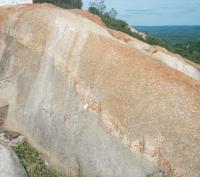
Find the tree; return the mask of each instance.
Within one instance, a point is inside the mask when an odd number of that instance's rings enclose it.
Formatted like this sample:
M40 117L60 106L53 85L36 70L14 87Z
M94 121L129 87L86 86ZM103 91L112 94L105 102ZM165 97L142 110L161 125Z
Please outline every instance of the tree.
M99 10L95 7L89 7L88 11L93 14L100 16L101 14Z
M113 8L110 8L112 9L108 12L107 13L110 17L115 18L117 17L115 16L119 13Z
M116 19L117 12L113 7L110 11L106 11L106 7L105 2L104 0L97 0L90 2L90 6L88 10L90 12L99 16L106 25L107 27L118 30L124 32L129 33L131 32L130 29L129 25L124 21L122 20Z
M95 8L95 12L97 12L101 15L103 15L105 13L106 9L105 1L103 0L97 0L90 2L89 9L94 8L93 11Z
M83 4L82 0L72 0L72 6L73 8L77 8L81 9L83 5Z
M77 8L81 9L83 4L82 1L83 0L33 0L33 3L51 3L57 6L68 9Z

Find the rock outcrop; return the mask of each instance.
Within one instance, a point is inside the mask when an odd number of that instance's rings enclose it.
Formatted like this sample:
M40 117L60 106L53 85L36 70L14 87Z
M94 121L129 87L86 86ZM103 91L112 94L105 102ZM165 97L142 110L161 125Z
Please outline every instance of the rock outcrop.
M127 42L127 43L129 46L139 50L149 55L154 59L158 60L166 64L172 68L181 72L187 75L196 80L200 81L200 66L196 64L189 61L190 60L185 59L179 55L175 54L172 53L161 47L157 46L152 46L136 39L132 39Z
M107 29L112 36L127 43L130 47L134 48L149 55L154 59L158 60L179 71L191 77L196 80L200 80L200 66L194 63L193 63L179 55L175 54L174 54L163 48L158 46L153 46L134 38L129 35L122 32L110 29ZM87 18L100 25L103 27L105 27L104 23L102 21L98 16L94 15L82 10L75 9L70 11L74 13L82 16ZM139 32L133 28L131 28L132 31L137 33L143 37L144 38L146 38L146 34L141 32Z
M200 177L200 170L200 87L200 83L197 77L190 76L173 68L158 60L151 53L145 52L143 48L136 48L141 44L127 40L123 41L114 37L109 30L87 19L68 10L64 10L50 5L22 5L0 9L0 107L8 106L8 114L5 122L7 128L21 133L46 156L50 164L68 174L76 175L77 170L81 167L85 176L128 177L144 177L148 175L161 176L160 169L165 175L176 177ZM195 68L200 67L191 63L189 64Z
M25 170L20 163L15 153L9 148L0 144L0 176L3 177L27 177L26 171Z

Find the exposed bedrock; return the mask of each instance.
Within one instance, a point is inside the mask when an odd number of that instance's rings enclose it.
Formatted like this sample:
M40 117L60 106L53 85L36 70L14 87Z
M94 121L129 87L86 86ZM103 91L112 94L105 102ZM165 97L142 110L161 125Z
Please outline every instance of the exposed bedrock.
M67 174L76 175L77 170L80 166L85 176L92 177L98 176L105 177L145 177L150 174L157 176L162 176L160 169L166 175L176 177L200 177L200 82L179 71L174 69L163 63L154 59L151 55L134 48L112 36L107 29L85 18L66 10L44 4L42 5L22 5L0 9L0 107L8 106L8 114L5 120L6 127L14 131L22 133L29 141L43 153L50 164Z
M21 165L17 156L12 150L4 145L0 144L0 176L3 177L27 177L26 171L25 170L22 165Z

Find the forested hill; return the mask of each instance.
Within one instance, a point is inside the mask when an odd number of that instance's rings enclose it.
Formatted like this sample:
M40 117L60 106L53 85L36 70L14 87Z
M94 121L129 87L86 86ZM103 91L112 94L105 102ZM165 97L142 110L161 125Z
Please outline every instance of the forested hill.
M177 43L184 43L190 41L196 41L200 40L200 26L133 26L139 31L144 32L154 36L160 37L162 39L168 42Z

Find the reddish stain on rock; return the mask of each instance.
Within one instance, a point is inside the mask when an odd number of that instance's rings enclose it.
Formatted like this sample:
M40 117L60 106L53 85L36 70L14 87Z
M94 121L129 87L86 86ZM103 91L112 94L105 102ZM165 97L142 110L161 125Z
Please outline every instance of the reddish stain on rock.
M76 97L78 97L82 104L88 104L88 110L93 112L100 113L101 111L101 106L99 100L98 102L95 98L91 99L88 103L87 97L88 98L87 92L86 89L79 87L78 83L76 81L75 84L75 93ZM89 97L94 97L91 95L89 95Z
M158 148L154 148L149 154L151 158L155 158L159 157L159 164L160 168L164 173L166 176L173 177L186 177L188 176L181 175L176 172L174 168L172 168L172 167L168 161L164 156L159 150ZM87 104L88 106L88 108L87 109L92 112L99 113L101 112L101 105L99 101L98 102L95 98L91 99L88 103L87 98L84 92L85 92L83 88L79 88L78 84L76 82L75 84L75 93L76 97L78 97L82 104ZM130 141L129 142L128 144L127 144L130 149L132 149L140 151L142 153L146 152L145 151L144 147L145 145L143 141L140 141L139 144L136 144ZM112 134L114 130L113 128L114 128L112 124L111 126L111 123L105 120L101 122L101 127L107 131L105 132Z
M178 174L175 170L166 159L163 155L164 154L159 153L160 161L160 166L163 171L164 172L166 176L173 177L186 177L188 176Z
M90 110L94 112L99 113L101 112L101 108L100 103L95 100L91 100L89 103L89 107L88 105L89 109Z
M159 152L160 151L156 148L154 148L151 152L151 157L154 158L158 156Z

